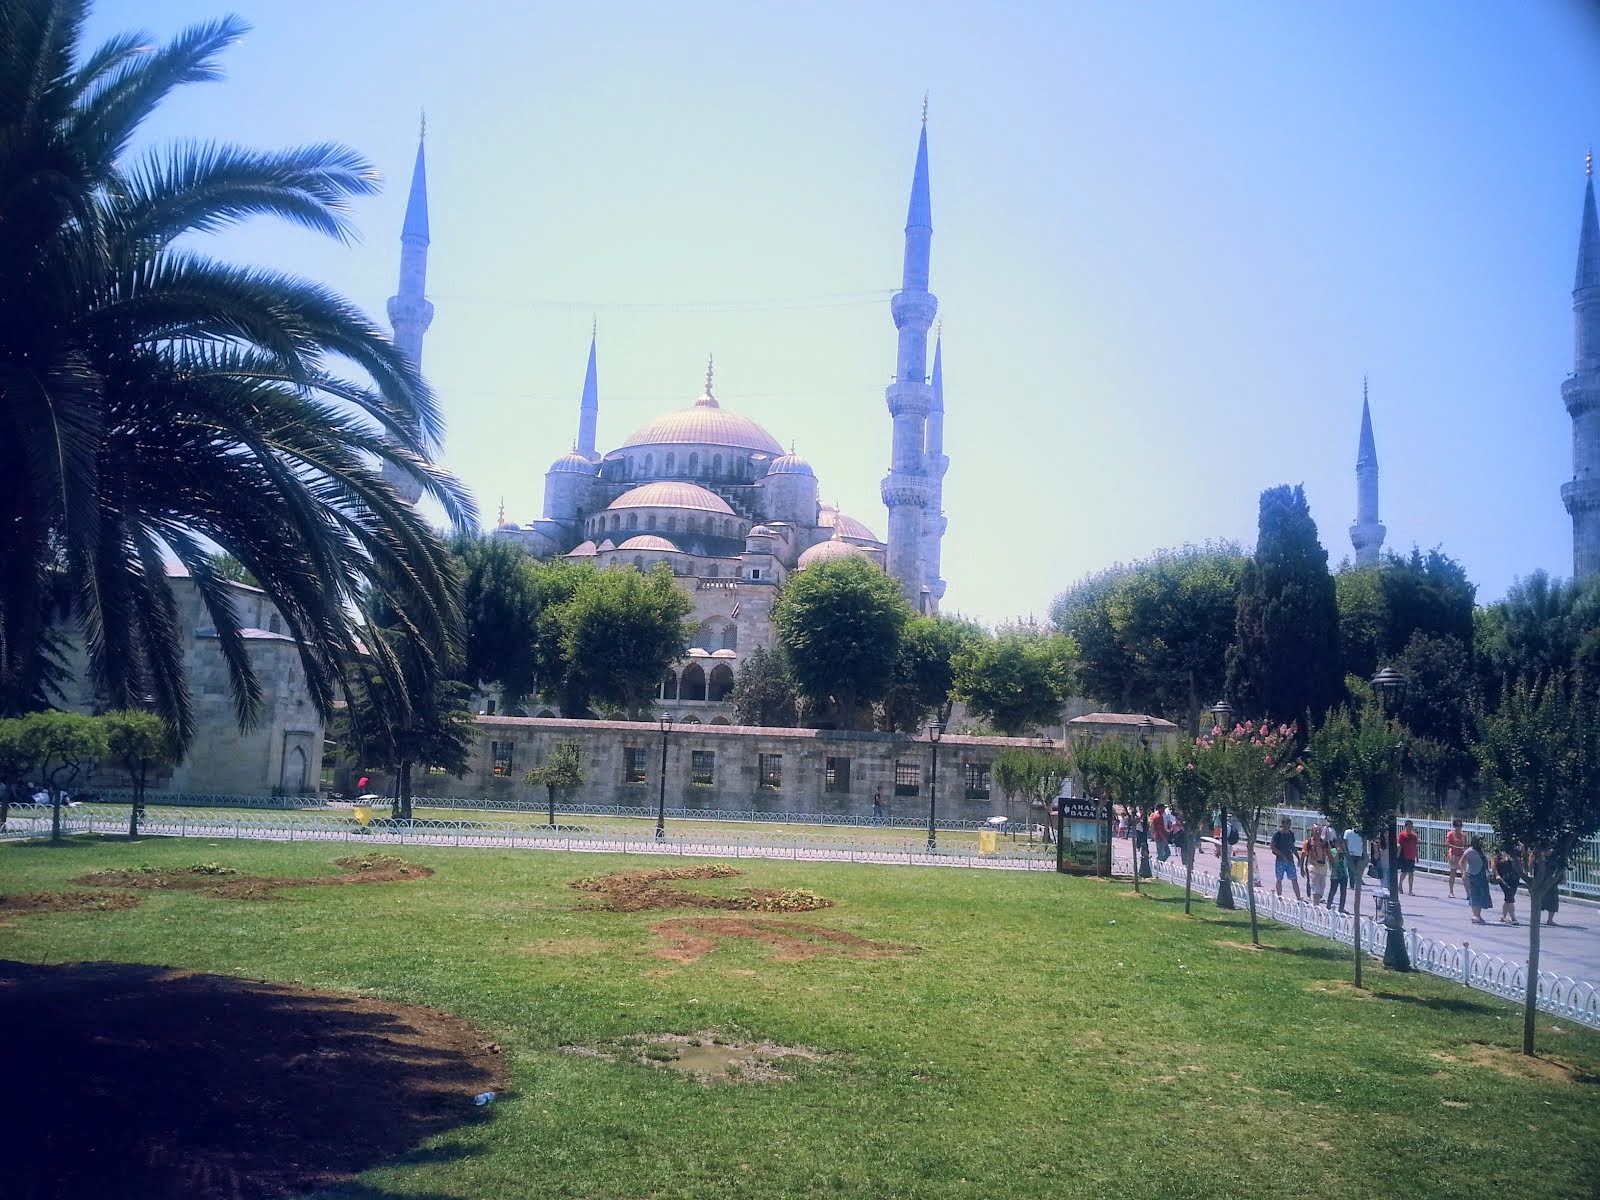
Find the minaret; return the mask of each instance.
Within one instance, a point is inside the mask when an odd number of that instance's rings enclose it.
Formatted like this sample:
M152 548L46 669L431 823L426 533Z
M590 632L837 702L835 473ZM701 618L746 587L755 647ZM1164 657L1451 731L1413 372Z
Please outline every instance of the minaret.
M591 340L582 394L577 441L575 447L576 452L593 461L597 460L596 441L598 406L596 359L597 319L592 325Z
M946 589L946 582L941 577L942 539L948 524L942 509L942 486L949 459L943 452L943 421L944 415L942 361L942 329L936 335L931 381L932 405L926 421L925 434L925 471L931 482L928 505L924 512L922 541L923 579L929 595L928 612L937 612Z
M1377 565L1387 529L1379 520L1379 471L1368 399L1367 380L1363 377L1363 407L1356 465L1357 493L1357 510L1356 519L1349 531L1357 565Z
M1586 161L1586 182L1573 301L1575 324L1575 360L1573 373L1562 383L1562 395L1573 425L1573 478L1561 488L1561 497L1573 523L1573 579L1581 579L1600 571L1600 222L1597 218L1591 152Z
M424 149L425 137L425 116L421 128L401 237L401 258L397 294L388 300L387 309L393 333L394 344L420 368L423 337L433 319L434 307L425 297L429 233ZM408 503L416 503L422 491L417 482L386 465L382 475Z
M924 558L924 520L932 498L934 482L927 472L926 427L934 396L927 377L927 336L937 310L937 300L928 290L932 227L927 151L925 102L906 227L902 288L892 298L891 311L898 333L897 376L886 390L887 407L893 419L890 468L880 490L888 511L887 572L900 582L904 594L918 611L930 611L935 601L927 588Z

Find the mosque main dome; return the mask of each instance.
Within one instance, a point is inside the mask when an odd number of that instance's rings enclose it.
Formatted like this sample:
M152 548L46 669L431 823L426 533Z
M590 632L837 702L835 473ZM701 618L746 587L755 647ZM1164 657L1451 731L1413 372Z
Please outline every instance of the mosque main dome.
M609 510L636 508L659 508L708 512L731 516L736 514L723 498L701 486L687 482L661 481L649 483L630 489L607 506Z
M723 408L710 393L700 396L693 406L660 417L637 430L621 443L620 449L661 445L689 444L719 446L764 453L780 457L784 455L783 447L774 437L754 421Z

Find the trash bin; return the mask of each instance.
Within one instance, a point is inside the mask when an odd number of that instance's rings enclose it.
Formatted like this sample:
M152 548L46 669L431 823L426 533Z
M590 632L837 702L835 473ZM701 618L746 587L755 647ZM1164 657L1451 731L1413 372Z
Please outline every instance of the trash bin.
M996 853L998 839L996 830L979 830L978 837L979 855L992 855Z
M1248 861L1242 858L1237 858L1232 861L1231 868L1231 877L1234 882L1241 884L1248 884L1249 880L1248 873Z
M373 809L368 805L358 805L353 806L352 811L358 823L361 827L366 827L371 819Z

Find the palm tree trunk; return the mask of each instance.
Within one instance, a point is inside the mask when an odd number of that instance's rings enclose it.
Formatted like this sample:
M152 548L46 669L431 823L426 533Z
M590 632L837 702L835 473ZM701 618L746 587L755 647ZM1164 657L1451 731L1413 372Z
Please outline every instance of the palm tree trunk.
M408 758L400 763L400 770L398 788L402 812L402 819L408 821L412 820L412 803L411 784L412 762Z

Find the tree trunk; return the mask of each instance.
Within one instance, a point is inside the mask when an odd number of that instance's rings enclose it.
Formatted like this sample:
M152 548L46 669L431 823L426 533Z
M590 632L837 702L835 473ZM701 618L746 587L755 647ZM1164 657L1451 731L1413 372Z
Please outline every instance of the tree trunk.
M1194 843L1195 839L1192 831L1185 829L1184 859L1185 869L1185 915L1191 915L1192 878L1194 869L1195 848Z
M1362 987L1362 948L1361 944L1362 880L1365 866L1352 866L1350 870L1353 902L1354 983L1357 988Z
M556 822L556 788L552 785L547 785L548 800L549 808L549 824L552 828Z
M1541 904L1549 889L1556 886L1556 873L1547 872L1541 860L1530 883L1529 948L1525 985L1522 1054L1530 1056L1534 1054L1537 1010L1537 990L1541 929Z
M145 783L145 770L138 770L134 777L134 784L133 795L130 807L130 818L128 834L129 840L138 837L138 824L142 814Z
M1251 943L1256 946L1260 946L1256 891L1255 834L1253 826L1247 833L1247 878L1246 883L1251 932Z
M412 803L411 782L412 762L408 759L401 762L399 776L398 789L403 815L402 819L408 821L412 820Z
M61 839L61 798L60 789L53 786L50 789L52 812L52 822L51 843L59 843Z

